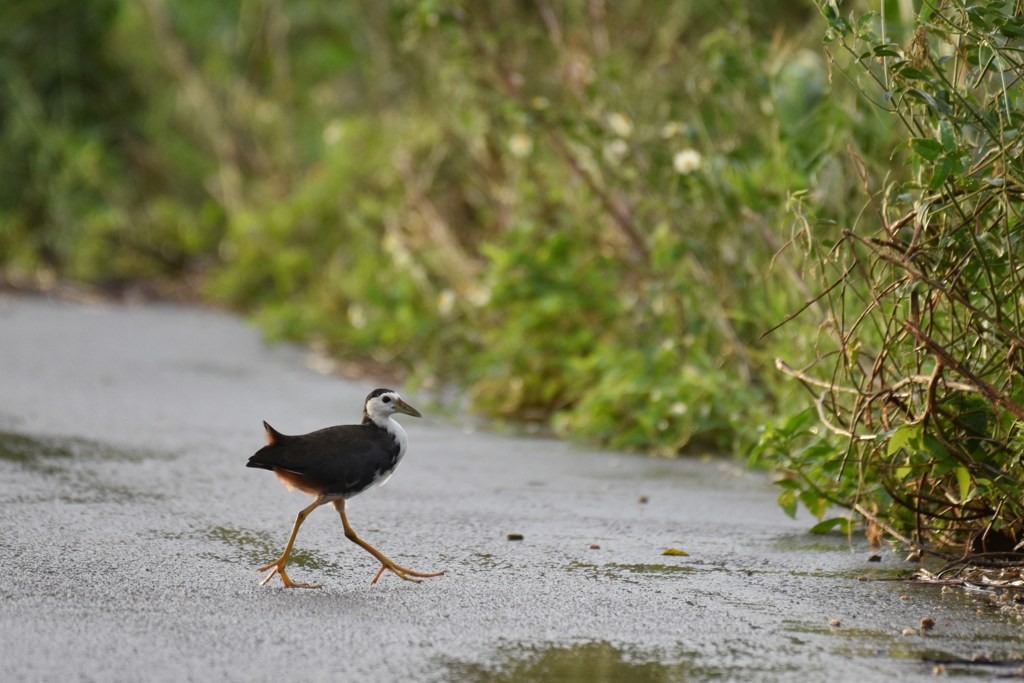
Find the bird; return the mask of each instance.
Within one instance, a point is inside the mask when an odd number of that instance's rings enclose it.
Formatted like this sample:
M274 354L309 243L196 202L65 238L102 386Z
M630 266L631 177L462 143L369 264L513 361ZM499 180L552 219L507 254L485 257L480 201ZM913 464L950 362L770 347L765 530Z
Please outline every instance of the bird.
M382 564L370 585L374 586L385 571L390 571L405 580L418 583L424 578L440 576L445 572L417 572L399 565L357 535L349 523L345 511L346 500L388 480L407 452L407 434L393 416L397 413L418 417L422 415L393 390L379 387L366 396L361 424L332 426L302 435L284 435L264 420L267 444L250 457L246 466L272 471L288 490L299 490L313 497L313 502L298 513L285 548L278 559L258 569L270 572L260 584L264 585L277 574L285 587L317 588L321 585L294 582L285 571L299 528L311 512L322 505L330 502L340 514L345 536L371 554Z

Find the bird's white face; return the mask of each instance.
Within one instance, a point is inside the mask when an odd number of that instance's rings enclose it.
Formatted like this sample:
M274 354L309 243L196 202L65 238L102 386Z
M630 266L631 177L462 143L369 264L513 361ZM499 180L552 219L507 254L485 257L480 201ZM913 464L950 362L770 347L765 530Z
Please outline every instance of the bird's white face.
M380 424L384 422L392 415L397 412L410 415L416 417L421 417L420 413L405 402L397 392L387 392L378 396L374 396L367 401L365 407L366 412L374 422Z

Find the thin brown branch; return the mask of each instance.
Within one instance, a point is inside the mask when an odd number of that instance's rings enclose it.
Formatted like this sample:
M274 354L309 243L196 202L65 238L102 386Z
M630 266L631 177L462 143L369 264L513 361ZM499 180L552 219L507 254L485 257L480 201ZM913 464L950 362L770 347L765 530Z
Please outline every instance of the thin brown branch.
M926 347L931 354L955 372L968 380L978 388L979 392L991 401L1013 415L1017 420L1024 420L1024 408L1012 400L1003 392L979 377L953 356L942 346L926 334L915 324L905 321L902 326L916 339Z
M854 266L853 264L832 284L815 297L807 301L797 310L789 315L780 322L762 334L758 340L763 340L775 331L786 325L800 315L806 310L818 302L845 281Z
M943 284L926 275L907 260L890 255L866 239L857 235L849 230L845 230L843 236L852 238L870 249L880 258L905 270L908 274L963 306L977 316L990 323L1006 336L1007 340L1024 343L1024 337L1008 328L1001 322L977 307L964 297Z
M790 366L781 359L775 359L775 365L778 370L807 384L836 392L875 397L886 394L894 394L904 387L911 384L930 385L934 376L924 375L914 375L903 378L892 385L868 394L857 388L842 386L813 377ZM977 387L968 383L942 381L942 386L948 389L972 393L984 393Z

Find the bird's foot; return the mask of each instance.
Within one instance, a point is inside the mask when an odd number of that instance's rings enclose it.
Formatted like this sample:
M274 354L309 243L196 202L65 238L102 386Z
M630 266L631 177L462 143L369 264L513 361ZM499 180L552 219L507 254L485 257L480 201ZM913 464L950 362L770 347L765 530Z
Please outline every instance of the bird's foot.
M262 580L260 585L266 585L275 575L279 575L285 587L292 588L320 588L321 584L310 584L295 582L290 579L285 571L286 562L279 559L274 562L259 568L258 571L262 571L273 570Z
M391 571L402 579L416 583L421 583L423 578L429 578L443 575L445 571L433 572L418 572L398 565L389 559L381 559L382 565L381 567L371 582L371 586L375 585L386 569Z

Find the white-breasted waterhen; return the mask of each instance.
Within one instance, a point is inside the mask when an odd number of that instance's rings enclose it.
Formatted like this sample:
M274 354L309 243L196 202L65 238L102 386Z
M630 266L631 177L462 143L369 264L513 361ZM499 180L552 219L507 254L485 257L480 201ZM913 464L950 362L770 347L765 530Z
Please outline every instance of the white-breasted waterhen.
M284 551L277 560L260 568L259 571L273 570L261 583L266 584L276 573L287 587L315 588L320 586L294 582L288 576L285 569L301 524L315 508L330 502L340 514L346 537L363 548L381 562L381 567L370 584L374 585L386 569L406 580L420 583L420 578L440 576L443 572L419 572L400 566L358 536L348 522L345 511L346 500L374 486L386 482L399 464L407 449L407 437L403 427L391 417L397 412L421 418L420 413L404 401L396 391L381 388L371 392L365 399L362 424L330 427L302 435L284 435L264 421L268 444L250 457L246 466L271 470L288 489L297 489L314 497L314 501L298 513Z

